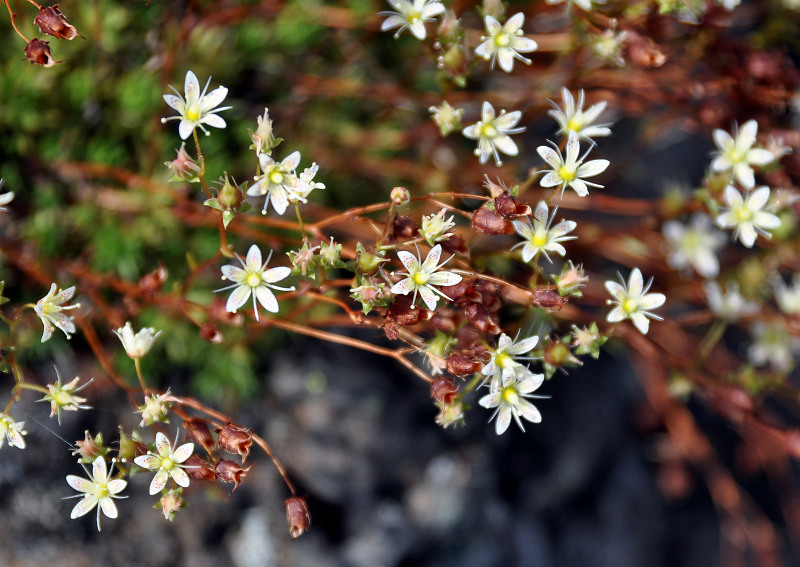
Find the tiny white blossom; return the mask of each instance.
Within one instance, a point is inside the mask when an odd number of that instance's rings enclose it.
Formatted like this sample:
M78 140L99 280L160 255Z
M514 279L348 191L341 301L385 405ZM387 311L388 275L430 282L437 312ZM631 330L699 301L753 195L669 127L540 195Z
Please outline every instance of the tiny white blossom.
M221 129L226 127L226 121L216 113L232 108L231 106L217 108L227 95L228 89L221 86L206 95L210 78L201 94L198 79L192 71L188 71L185 80L185 99L175 88L169 85L176 95L168 94L163 95L164 100L169 106L178 111L180 115L161 119L162 123L176 119L180 120L179 129L179 134L182 139L186 139L191 136L194 130L199 127L206 135L210 134L203 125Z
M60 291L56 294L57 286L54 282L47 295L38 301L34 307L36 313L43 323L44 330L41 342L46 342L52 335L54 326L62 330L67 338L69 339L76 331L72 318L60 312L80 307L80 304L68 306L63 304L73 297L75 290L75 286Z
M264 153L269 153L272 149L275 143L275 138L273 130L273 122L269 117L268 108L265 108L263 116L257 116L257 128L255 132L249 131L252 142L251 149L254 149L257 155Z
M300 202L307 203L308 196L314 189L327 189L324 183L314 181L314 177L318 171L319 167L316 163L312 163L311 167L305 169L298 177L298 183L287 191L287 198L290 204L296 204Z
M16 422L8 413L0 413L0 448L2 448L7 439L10 446L14 446L20 449L25 449L26 445L23 435L28 433L23 430L24 422Z
M395 28L399 28L395 35L396 39L407 27L418 40L424 40L426 36L425 22L433 21L435 17L445 13L445 6L437 0L387 0L395 11L383 11L378 14L389 16L381 25L381 31L386 31Z
M772 237L766 229L774 229L780 226L781 222L779 218L768 211L769 207L766 206L770 196L770 189L766 186L762 186L747 194L744 198L733 186L729 185L725 190L725 199L728 206L716 218L717 225L723 228L734 228L734 239L738 238L743 245L750 248L754 245L758 233L767 238Z
M38 401L49 401L51 405L51 412L50 417L57 416L58 423L60 424L60 413L62 409L68 411L76 411L80 409L90 409L91 406L86 405L87 399L75 394L90 384L91 380L78 387L80 378L76 376L73 380L66 384L62 384L61 377L57 367L56 369L57 379L56 384L47 384L48 394Z
M607 304L616 304L615 308L608 314L606 320L613 323L626 319L630 319L636 328L644 335L648 332L650 323L648 317L658 320L664 320L659 316L653 314L650 310L660 307L665 303L665 295L658 293L647 293L652 284L652 277L645 287L642 274L638 268L634 268L629 277L627 286L619 273L620 283L610 280L605 282L605 287L615 300L607 300Z
M739 290L739 284L735 281L729 281L725 287L725 293L723 293L719 284L715 281L707 281L702 285L707 296L709 307L712 312L719 317L731 321L735 321L743 317L752 315L758 312L760 308L756 302L745 300Z
M66 479L70 487L84 494L67 497L71 498L84 497L76 504L71 513L70 518L75 519L85 515L97 506L97 529L101 531L100 518L101 509L105 516L113 519L118 517L117 507L113 501L114 498L126 498L118 495L127 485L127 481L120 479L110 479L113 472L113 461L111 470L108 470L104 457L99 456L93 461L91 474L87 471L88 479L73 475L68 475Z
M447 101L443 101L440 107L433 106L429 107L429 112L431 112L433 121L439 128L442 136L447 136L453 131L461 129L461 121L464 111L463 109L452 107Z
M548 217L548 208L545 201L540 201L535 209L533 225L528 217L523 221L513 220L514 230L526 240L515 245L511 250L523 245L522 255L525 262L529 262L541 251L551 264L552 261L547 252L555 252L564 257L566 251L561 242L576 239L576 237L566 235L577 227L577 222L563 220L555 226L550 228L557 211L557 206L553 211L552 215Z
M266 214L270 201L277 214L283 215L288 207L291 195L298 189L301 182L296 173L296 168L300 165L301 155L298 150L290 154L279 163L264 153L258 155L262 174L254 177L255 182L247 191L248 196L267 196L261 213Z
M148 451L148 455L142 455L134 459L135 464L146 469L157 472L150 485L148 492L152 495L156 494L164 488L170 477L181 487L188 487L190 483L189 477L183 469L183 464L191 455L194 449L194 443L186 443L175 449L163 433L159 432L156 435L156 447L159 454L154 454Z
M476 55L486 60L491 60L491 66L494 67L495 61L499 61L499 66L506 72L512 72L515 58L526 64L531 64L530 60L519 54L523 52L534 52L539 46L534 40L524 37L522 29L524 22L524 14L520 12L508 19L505 24L501 25L498 20L490 15L485 16L484 21L487 35L482 37L482 42L475 50Z
M478 122L463 129L462 133L466 138L478 140L478 146L474 152L480 159L481 164L485 164L492 155L497 166L502 165L498 151L510 156L518 155L518 147L509 135L525 131L524 127L513 128L521 119L521 111L506 112L501 110L500 115L496 116L494 107L486 100L482 107L481 120Z
M172 399L170 389L163 394L144 395L144 404L134 413L142 413L142 419L138 427L149 425L158 422L169 423L168 414L172 405Z
M495 428L496 434L500 435L506 431L513 417L520 429L524 432L524 427L520 417L532 423L540 423L542 419L541 412L525 398L537 397L532 394L544 382L544 374L536 374L518 375L513 373L503 374L502 383L496 386L493 382L490 386L490 393L480 399L478 404L486 408L497 408L490 419L496 418Z
M610 136L611 132L608 123L595 125L594 123L606 108L608 102L602 101L593 105L583 112L583 107L585 99L585 92L580 89L577 105L568 89L562 86L561 93L564 107L563 111L554 101L548 101L554 109L547 113L556 120L560 127L557 133L566 135L570 132L574 132L579 138L590 141L593 137Z
M541 187L561 187L562 196L566 187L572 187L580 197L588 196L588 186L599 188L604 186L587 181L583 178L596 176L606 170L610 162L604 159L592 160L584 164L583 162L592 148L592 147L579 159L580 147L579 138L575 132L569 131L566 149L566 159L562 156L561 152L555 144L551 147L545 146L538 146L537 151L544 161L548 163L552 168L540 181Z
M800 273L795 273L792 282L792 286L787 286L782 279L778 278L773 283L775 299L782 312L787 315L800 315Z
M447 208L442 208L438 213L422 217L421 226L421 233L428 244L432 246L437 242L449 239L454 234L447 231L455 226L453 220L454 216L452 214L448 219L444 219Z
M435 310L440 295L446 299L451 300L434 286L452 286L462 281L462 276L451 272L443 271L438 271L447 261L439 263L442 250L441 245L438 244L431 249L423 263L411 253L406 251L398 251L398 257L408 272L397 274L408 276L393 285L390 291L394 294L405 295L413 291L412 308L418 293L429 310Z
M15 192L9 192L0 194L0 211L7 211L6 205L12 201L15 196ZM0 178L0 189L2 189L3 184L4 180Z
M724 246L726 239L725 235L713 227L712 220L706 215L698 212L693 216L690 224L686 224L676 221L667 221L663 227L663 233L669 246L667 261L672 269L681 270L691 265L698 274L706 278L715 278L719 272L719 261L716 254L718 250Z
M775 158L772 153L762 148L753 148L757 136L758 125L755 120L749 120L739 129L734 128L734 137L722 129L714 129L713 134L714 141L719 150L711 164L711 169L715 172L731 171L731 178L735 177L746 189L751 189L755 186L754 173L751 165L761 166L772 162Z
M500 388L505 380L512 376L520 378L529 378L533 375L527 366L518 360L533 360L533 358L521 356L530 352L538 343L540 337L536 336L527 337L521 340L513 340L503 332L498 340L498 347L494 350L489 349L490 359L481 371L490 380L493 388Z
M749 361L756 366L769 365L774 371L783 373L791 370L794 366L794 351L800 351L800 341L794 339L782 326L773 324L756 323L751 326L751 332L754 337L754 341L749 347L747 353Z
M154 328L142 328L138 333L134 333L132 326L130 322L126 322L125 326L114 331L120 340L128 356L134 359L143 357L148 353L154 342L162 332L161 330L156 331Z

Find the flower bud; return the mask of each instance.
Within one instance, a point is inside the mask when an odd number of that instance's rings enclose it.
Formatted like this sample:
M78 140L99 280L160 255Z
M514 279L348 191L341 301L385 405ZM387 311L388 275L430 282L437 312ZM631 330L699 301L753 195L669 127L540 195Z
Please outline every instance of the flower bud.
M214 438L210 430L208 420L201 418L189 418L184 421L182 426L188 433L192 437L209 453L215 445Z
M293 496L285 501L287 521L292 539L299 537L310 527L311 522L311 518L308 506L304 497Z
M546 346L544 350L543 357L544 362L555 368L567 365L568 364L578 362L578 361L573 355L569 347L559 340L555 340Z
M287 252L293 268L293 273L315 278L314 268L316 265L315 251L319 249L319 245L309 248L307 242L304 242L303 246L297 250Z
M215 469L216 477L220 480L227 483L234 483L235 485L232 492L236 490L253 465L243 469L243 467L233 461L225 459L221 459L216 465Z
M225 172L223 184L218 193L217 200L221 210L237 210L241 204L244 198L242 191L237 186L232 184L229 180L227 172Z
M472 221L473 227L476 231L489 235L510 234L515 232L513 224L508 220L496 212L491 210L484 205L473 213Z
M198 480L203 480L212 481L216 480L217 476L214 465L208 462L197 455L191 455L183 464L183 468L189 477Z
M181 146L177 151L177 155L176 159L170 162L165 162L165 164L173 173L172 181L199 182L198 176L202 169L200 165L194 161L185 149L185 142L182 142Z
M270 154L272 149L280 142L275 139L273 130L272 121L269 117L267 108L265 108L263 116L257 116L257 128L255 132L247 129L253 143L250 148L255 150L257 155L264 153Z
M39 26L41 32L60 39L72 40L79 35L75 27L69 24L65 16L60 12L58 3L51 7L42 7L34 20L34 24Z
M359 271L365 274L371 274L376 272L381 263L387 262L387 259L378 254L371 253L366 251L361 243L358 243L356 248L357 260L357 264Z
M233 454L239 454L242 458L243 464L249 454L250 448L253 442L251 430L235 424L229 419L225 426L215 430L218 435L217 441L220 447L226 451Z
M40 65L46 67L50 67L61 61L55 61L50 51L49 42L48 42L34 38L26 46L24 50L27 60L32 64Z
M79 456L79 462L85 464L92 463L99 456L106 456L111 449L104 445L104 440L101 432L95 437L91 436L90 432L86 429L84 439L75 441L76 448L72 451L72 456Z
M393 188L390 193L390 198L392 202L396 205L406 205L410 200L410 193L407 188L398 186Z
M559 295L564 296L582 297L582 293L580 289L589 278L586 276L582 265L575 266L570 259L564 266L559 275L551 275L557 287Z
M440 412L435 419L436 423L442 427L447 428L453 425L464 425L464 405L462 401L458 400L453 400L452 404L445 404L441 402L436 402L436 406L439 408Z
M431 397L437 401L447 405L451 404L453 400L458 394L458 387L451 379L443 377L439 377L431 383L430 390Z
M343 265L340 257L342 248L342 244L335 243L332 236L329 243L321 242L320 246L319 259L320 263L323 267L332 269L333 268L342 267Z
M154 505L154 509L161 510L166 520L172 521L176 512L189 504L182 499L182 488L177 489L170 489L167 493L162 495L158 503Z
M421 234L429 245L433 246L438 242L448 240L454 233L447 231L455 226L453 220L454 216L452 215L447 219L445 219L446 209L442 208L436 215L422 216L422 223Z
M165 394L157 395L154 394L150 396L145 395L144 400L144 405L140 406L138 413L142 413L142 419L140 423L140 427L152 424L156 422L169 423L168 414L171 407L170 394L169 389Z

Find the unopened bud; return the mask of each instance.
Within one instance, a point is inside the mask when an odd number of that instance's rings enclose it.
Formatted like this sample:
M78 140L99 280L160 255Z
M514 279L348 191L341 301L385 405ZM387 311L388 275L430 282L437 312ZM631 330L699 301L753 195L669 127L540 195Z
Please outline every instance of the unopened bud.
M172 521L176 512L189 504L182 499L182 488L177 489L170 489L167 493L162 495L158 503L154 505L154 509L161 510L166 520Z
M71 40L80 35L74 26L68 23L66 18L59 9L59 5L57 4L51 7L42 7L34 20L34 24L39 26L41 32L52 36L61 39Z
M387 262L387 259L377 254L366 251L360 243L357 246L357 262L359 271L365 274L371 274L376 272L381 263Z
M172 171L173 175L172 181L200 182L198 176L202 169L200 165L194 161L185 149L185 142L182 142L181 146L177 151L177 155L176 159L170 162L165 162L165 165Z
M390 198L392 202L396 205L406 205L410 200L410 193L407 188L398 186L393 188L390 193Z
M250 448L253 442L251 430L247 428L234 424L230 419L222 428L216 429L218 436L217 440L220 447L226 451L233 454L239 454L242 458L243 464L249 454Z
M107 455L110 449L104 445L104 440L101 433L94 437L91 436L90 432L86 429L84 439L75 441L76 448L72 451L73 456L79 456L79 462L86 464L91 463L99 456L103 456Z
M308 506L304 497L293 496L285 501L287 521L292 539L299 537L310 527L311 522L311 518Z
M32 64L40 65L46 67L50 67L60 62L54 60L50 50L49 43L45 41L34 38L25 46L24 50L27 60Z
M446 136L455 131L460 131L462 127L461 121L464 111L463 109L457 109L451 106L447 101L443 101L440 107L431 106L429 110L432 114L432 119L439 129L442 136ZM460 53L460 48L454 45L448 52L455 49ZM447 54L442 59L442 63L446 65L446 58Z
M449 405L458 394L458 387L451 379L443 377L439 377L431 383L430 392L432 398L441 403Z
M220 206L221 210L237 210L241 204L244 198L242 191L235 185L230 182L227 173L225 171L223 184L219 191L217 199Z
M231 460L221 459L216 465L215 472L218 479L227 483L235 483L232 492L236 490L253 465L245 468Z

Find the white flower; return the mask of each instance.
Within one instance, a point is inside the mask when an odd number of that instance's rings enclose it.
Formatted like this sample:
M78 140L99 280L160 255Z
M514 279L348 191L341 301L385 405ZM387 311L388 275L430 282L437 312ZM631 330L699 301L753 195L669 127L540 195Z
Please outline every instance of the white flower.
M44 330L41 342L46 342L52 335L54 325L62 330L68 339L77 331L71 318L60 312L62 311L80 307L80 303L70 306L62 305L73 297L75 290L75 286L59 291L56 295L57 285L53 283L47 295L38 301L34 308L37 315L42 321Z
M176 119L180 119L179 134L182 139L186 139L191 136L194 130L199 127L206 135L210 135L204 125L222 129L226 127L226 121L216 113L232 108L231 106L216 108L227 96L228 89L221 86L206 95L210 78L201 94L198 79L192 71L188 71L185 80L185 98L173 87L169 85L176 95L167 94L162 96L169 106L178 111L181 115L161 119L162 123Z
M573 131L580 139L590 140L594 137L608 136L612 134L608 124L593 124L606 108L607 102L603 101L593 105L584 112L583 107L585 99L585 92L580 89L577 105L568 89L562 86L561 93L564 106L563 112L555 102L548 101L554 109L547 112L560 124L559 134L567 134Z
M294 291L294 287L285 288L274 285L276 283L288 277L292 269L288 267L278 267L265 270L272 254L271 250L266 262L262 263L262 254L257 245L253 244L250 248L245 260L236 254L237 259L243 268L232 265L226 265L221 268L223 280L227 279L236 283L214 291L218 292L234 288L227 302L226 307L227 312L235 313L252 295L255 317L258 321L258 310L256 299L269 313L277 313L279 309L277 300L271 289L283 291Z
M724 244L726 239L724 235L713 227L711 220L706 214L696 213L688 225L675 221L667 221L663 227L663 233L669 246L669 252L667 256L667 263L674 269L681 270L691 265L700 275L706 278L715 278L719 272L719 263L716 253Z
M2 448L7 439L10 446L14 446L20 449L25 449L26 445L23 436L28 433L23 430L24 422L16 422L8 413L0 413L0 448Z
M112 499L117 498L126 498L118 495L127 485L127 481L120 479L110 479L114 468L108 471L104 457L98 456L92 464L92 472L88 479L73 475L68 475L66 479L69 485L74 489L85 494L72 496L66 498L76 498L83 495L83 499L76 504L71 513L71 519L75 519L85 515L97 506L97 523L98 531L101 531L100 518L100 510L107 518L117 518L118 514L117 508Z
M490 385L490 393L480 399L478 403L485 408L497 408L490 419L497 418L495 426L496 434L500 435L505 432L510 424L512 416L523 433L525 430L520 417L533 423L540 423L542 418L538 409L525 398L536 397L531 393L540 387L544 380L544 374L529 374L521 378L514 373L503 374L502 384L497 387Z
M312 163L311 167L307 168L299 175L297 184L289 189L287 193L287 198L290 203L295 204L299 202L306 203L308 195L315 189L326 189L325 184L313 180L319 168L316 163Z
M386 31L397 27L401 28L395 34L396 39L407 27L418 40L424 40L426 36L425 22L433 21L435 17L445 12L445 7L441 2L434 0L387 0L395 11L383 11L378 14L390 16L381 24L381 31Z
M185 465L182 464L191 456L195 445L191 442L182 445L174 450L166 436L158 431L156 438L157 455L150 452L146 455L142 455L134 459L135 464L146 469L157 472L150 485L149 492L152 496L162 490L170 477L181 487L188 487L190 483L189 477L183 469Z
M778 325L769 325L762 323L755 323L751 328L751 332L754 336L754 343L749 346L747 353L749 361L756 366L769 365L775 372L789 372L794 366L794 359L793 352L800 349L800 344L782 327Z
M731 178L735 177L746 189L752 189L755 185L753 169L750 165L764 165L774 160L774 155L765 149L751 148L756 140L758 126L756 120L748 120L738 131L734 128L734 137L722 129L714 129L713 134L714 141L719 150L711 164L711 169L715 172L722 172L731 170Z
M615 308L608 314L606 320L613 323L626 319L630 319L634 325L643 335L649 331L649 322L648 317L658 320L664 320L650 311L665 304L665 295L658 293L647 293L652 284L652 277L645 287L642 274L638 268L634 268L629 277L627 286L619 273L620 283L610 280L605 282L605 287L615 300L607 300L608 304L616 304Z
M447 208L443 208L436 214L422 217L421 226L421 233L428 244L432 246L437 242L449 239L454 234L447 231L455 226L453 220L454 216L452 215L447 219L444 218Z
M269 117L267 108L265 108L263 116L257 116L257 128L255 132L248 130L252 141L251 149L255 150L257 155L270 152L275 143L275 139L272 126L273 122Z
M510 156L518 156L518 148L508 135L523 132L525 127L514 128L521 118L521 112L517 110L506 114L505 110L501 110L500 115L496 117L494 108L490 103L485 101L482 107L481 120L475 124L465 127L462 132L465 137L478 140L478 147L474 152L480 159L481 164L486 163L492 154L497 166L502 165L498 151Z
M90 384L91 380L78 387L78 383L80 378L76 376L73 380L68 383L63 385L58 368L56 368L57 379L56 384L47 384L48 393L40 401L49 401L51 404L51 412L50 417L57 416L58 423L60 424L60 412L62 409L68 411L76 411L80 409L89 409L92 407L84 404L88 399L74 395Z
M144 404L134 413L142 413L142 418L139 427L147 425L151 425L156 422L169 423L168 414L172 404L171 390L167 390L167 392L159 395L153 394L149 396L144 395Z
M157 337L163 332L161 330L157 331L153 328L142 328L139 332L134 334L132 326L130 322L126 322L125 326L114 331L121 341L126 352L129 357L134 359L144 357L149 351Z
M791 315L800 315L800 273L796 273L793 278L791 287L786 286L782 279L778 278L773 283L775 299L779 307L784 314Z
M553 169L542 178L540 183L542 187L561 187L562 196L565 189L568 186L574 189L578 195L582 197L588 195L588 186L602 188L602 185L586 181L582 178L590 177L600 174L608 167L610 162L604 159L594 160L583 163L592 147L579 159L580 146L579 139L576 133L571 130L568 135L568 141L566 147L566 160L554 143L553 148L546 146L541 146L536 149L539 154Z
M4 207L14 199L15 193L13 192L9 192L0 194L0 211L6 211L8 210ZM3 179L0 179L0 189L1 189L4 181Z
M434 286L451 286L459 283L463 278L459 275L448 271L437 272L447 261L439 263L442 250L441 245L437 244L429 252L424 262L420 265L420 259L408 251L398 251L398 257L409 273L398 273L407 277L394 284L390 291L394 294L406 295L413 291L414 295L412 302L412 309L418 293L429 310L435 310L439 298L437 294L449 300L451 300Z
M296 174L296 169L301 161L301 155L298 150L290 154L279 163L274 160L268 155L264 153L258 155L262 174L253 178L255 182L247 191L247 196L266 196L262 213L266 214L270 202L277 213L283 216L288 206L290 193L298 188L300 181Z
M780 226L781 222L779 218L766 210L766 205L770 195L770 189L766 186L762 186L747 194L745 198L730 184L725 190L725 199L728 207L716 218L717 225L723 228L734 228L734 239L738 238L743 245L750 248L754 245L758 233L768 238L772 235L765 229L774 229Z
M554 227L550 228L557 211L557 206L548 220L548 208L545 201L540 201L535 209L533 225L527 217L524 222L519 220L513 221L515 231L526 240L517 244L511 250L515 249L520 246L524 246L522 252L523 260L528 263L539 253L544 253L545 257L552 263L547 251L559 253L563 257L567 251L559 242L576 239L576 236L567 236L567 234L576 228L577 222L563 220Z
M464 111L463 109L452 107L447 101L443 101L440 107L431 106L428 111L432 113L432 118L434 122L439 128L442 136L446 136L452 132L461 128L461 121Z
M726 284L726 289L724 295L717 281L707 281L702 285L707 296L710 310L717 316L730 321L734 321L744 316L753 315L759 311L759 305L755 302L745 300L739 291L739 284L735 281L731 281Z
M496 350L490 352L491 358L481 371L487 378L491 378L492 388L500 388L507 379L514 376L526 378L533 376L528 367L517 360L533 360L533 358L520 356L531 351L537 344L539 340L539 336L533 336L520 340L512 340L503 332L498 340L498 346Z
M509 72L513 70L514 59L518 59L526 64L531 64L530 60L520 55L520 52L534 52L538 46L534 40L524 37L522 29L524 22L524 14L520 12L512 16L502 27L499 21L490 15L486 15L484 19L487 35L481 38L483 42L475 50L475 54L487 61L491 59L492 69L497 59L502 70Z

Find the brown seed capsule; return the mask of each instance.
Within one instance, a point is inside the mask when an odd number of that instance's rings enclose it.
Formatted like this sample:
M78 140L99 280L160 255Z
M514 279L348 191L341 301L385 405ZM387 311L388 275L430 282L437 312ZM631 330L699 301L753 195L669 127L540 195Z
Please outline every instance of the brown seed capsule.
M530 215L532 212L530 206L520 203L509 193L506 191L495 198L495 208L496 212L503 216L507 217L521 215Z
M479 304L473 303L466 307L464 311L467 318L481 333L490 335L499 334L501 331L495 316L490 313L486 308Z
M61 61L55 61L50 51L49 42L48 42L34 38L28 43L24 49L27 60L32 64L40 65L46 67L50 67Z
M201 338L206 341L216 344L218 344L222 342L224 338L218 327L212 323L206 323L200 327L200 332Z
M409 216L396 216L392 221L389 233L387 237L387 242L391 243L394 242L411 240L419 235L419 227Z
M532 306L541 307L547 310L560 311L564 303L564 298L559 295L556 291L548 289L538 288L531 293L530 300Z
M142 277L139 282L139 290L146 295L153 296L160 291L168 276L167 270L160 263L158 268Z
M483 368L484 364L478 361L472 360L463 354L459 353L453 353L447 358L446 367L451 374L458 376L464 376L476 373Z
M34 24L39 26L41 32L52 36L61 39L71 40L80 36L74 26L69 24L65 16L60 12L58 3L51 7L42 7L34 20Z
M438 401L448 405L450 404L458 393L458 387L451 379L441 376L431 383L430 392L432 398Z
M253 442L252 435L252 430L235 424L230 419L224 427L215 430L218 435L217 441L220 447L226 451L233 454L239 454L242 458L242 465L249 454L250 448Z
M215 469L216 477L223 482L234 483L235 485L232 492L236 490L253 465L243 469L243 467L233 461L225 459L221 459L216 465Z
M196 455L192 455L183 463L184 469L188 476L194 479L212 481L216 480L217 476L214 465Z
M634 64L643 67L661 67L666 61L666 57L653 40L632 30L626 30L624 45L627 57L626 58Z
M299 537L310 527L311 521L310 512L306 501L304 497L293 496L285 501L286 512L287 516L287 521L292 539Z
M215 445L214 439L209 427L209 423L208 420L201 418L191 418L184 420L183 427L207 452L211 452Z
M496 212L488 209L485 205L473 213L472 222L474 229L479 232L490 235L507 234L511 234L515 232L513 224L508 220Z

